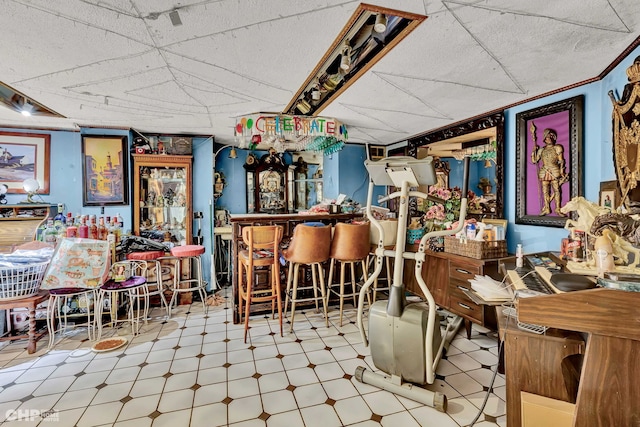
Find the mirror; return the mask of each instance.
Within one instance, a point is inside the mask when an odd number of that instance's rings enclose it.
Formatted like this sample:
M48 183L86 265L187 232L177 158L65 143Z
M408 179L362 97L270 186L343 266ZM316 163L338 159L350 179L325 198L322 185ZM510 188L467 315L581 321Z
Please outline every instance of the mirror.
M293 152L291 157L295 160L289 167L288 176L290 200L289 212L296 212L305 211L318 204L323 200L323 156L317 152Z
M408 142L408 154L413 157L420 158L431 156L437 157L439 161L448 165L448 186L451 188L462 185L462 159L466 156L471 157L469 190L473 191L482 203L470 210L472 216L483 218L504 218L503 205L503 157L504 135L504 114L500 112L488 116L476 119L450 127L432 131L410 138ZM411 207L411 215L416 215L419 206L415 201Z

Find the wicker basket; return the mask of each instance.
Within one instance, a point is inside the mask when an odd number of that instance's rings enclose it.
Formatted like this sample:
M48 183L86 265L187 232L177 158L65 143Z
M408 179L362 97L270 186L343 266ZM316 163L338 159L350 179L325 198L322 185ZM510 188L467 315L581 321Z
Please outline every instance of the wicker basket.
M43 276L50 261L40 262L41 263L26 264L22 266L0 268L0 301L4 301L25 298L34 295L38 293Z
M446 236L444 239L445 252L477 259L482 259L499 258L507 256L506 240L490 241L461 240L455 237Z

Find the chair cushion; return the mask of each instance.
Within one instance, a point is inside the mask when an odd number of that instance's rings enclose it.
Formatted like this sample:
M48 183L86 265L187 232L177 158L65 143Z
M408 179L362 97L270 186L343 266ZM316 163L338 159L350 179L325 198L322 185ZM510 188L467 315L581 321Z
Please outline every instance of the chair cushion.
M202 255L205 251L205 247L200 245L186 245L182 246L176 246L171 249L171 254L176 257L188 257Z
M126 259L129 260L154 260L161 257L165 255L165 251L145 251L143 252L134 252L127 254Z
M253 260L258 259L273 258L273 251L263 250L253 251ZM249 251L247 250L241 250L238 255L244 259L248 259L249 255Z
M123 281L117 282L113 280L109 280L102 285L99 289L110 291L114 291L132 288L137 287L143 285L147 280L143 277L137 276L133 276Z

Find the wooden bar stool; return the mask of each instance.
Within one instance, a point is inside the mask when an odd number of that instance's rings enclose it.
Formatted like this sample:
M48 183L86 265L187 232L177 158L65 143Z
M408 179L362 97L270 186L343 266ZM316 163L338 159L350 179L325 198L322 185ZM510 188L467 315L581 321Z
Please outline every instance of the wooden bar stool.
M277 305L279 319L280 335L283 336L280 272L278 250L283 234L283 226L251 226L242 228L242 237L247 249L239 251L238 258L238 280L240 321L242 321L243 301L245 306L245 322L244 341L246 342L249 326L250 306L252 302L264 302L271 301L272 309L272 319L275 315L275 306ZM270 267L270 275L269 286L266 290L255 287L254 278L255 272L254 267ZM246 274L246 289L244 285L244 278Z
M331 242L331 226L315 226L300 224L295 227L289 248L283 251L284 258L289 262L285 304L285 313L290 299L291 303L291 327L289 331L293 332L293 327L296 303L307 301L315 301L315 309L319 311L318 300L323 302L325 323L328 327L327 306L325 287L324 272L322 264L328 260ZM299 287L299 265L308 265L311 269L312 286ZM313 290L313 296L300 295L299 291ZM318 281L321 295L318 297Z
M370 224L368 223L357 224L337 223L334 228L333 238L331 242L330 257L330 264L328 284L328 295L332 292L339 297L340 326L342 327L344 302L345 297L352 297L354 307L357 307L358 285L358 276L356 276L356 264L360 264L365 282L368 276L367 273L366 260L369 254L370 246ZM333 278L334 266L336 261L340 263L340 274L339 289L337 290L333 283ZM345 270L348 265L350 269L350 277L351 293L345 293ZM371 304L370 297L369 304Z

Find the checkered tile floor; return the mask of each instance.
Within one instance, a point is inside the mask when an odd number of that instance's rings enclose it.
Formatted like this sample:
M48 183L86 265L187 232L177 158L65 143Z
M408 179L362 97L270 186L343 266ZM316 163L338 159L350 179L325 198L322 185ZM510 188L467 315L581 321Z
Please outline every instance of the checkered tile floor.
M436 382L426 388L443 392L450 402L446 414L424 405L359 382L354 377L356 366L363 366L375 371L369 349L362 345L356 323L356 310L346 310L343 328L338 326L338 313L335 308L330 311L329 328L325 326L322 316L310 310L296 314L294 333L289 333L286 326L284 337L279 336L278 321L264 316L252 316L249 343L243 343L243 326L232 324L231 310L224 306L211 307L206 316L199 302L189 306L179 306L167 322L158 308L153 311L155 318L142 328L141 335L132 338L126 329L105 332L129 337L127 345L111 352L94 353L84 331L80 327L64 337L48 352L45 338L38 343L38 353L27 355L25 342L2 343L0 349L0 422L4 425L33 426L187 426L303 426L307 427L356 426L426 426L453 427L468 426L476 416L485 397L497 363L498 344L496 334L475 326L471 341L462 333L458 334L438 367ZM476 426L506 426L505 379L498 373L483 414L479 416ZM231 291L226 288L219 292L226 297Z

